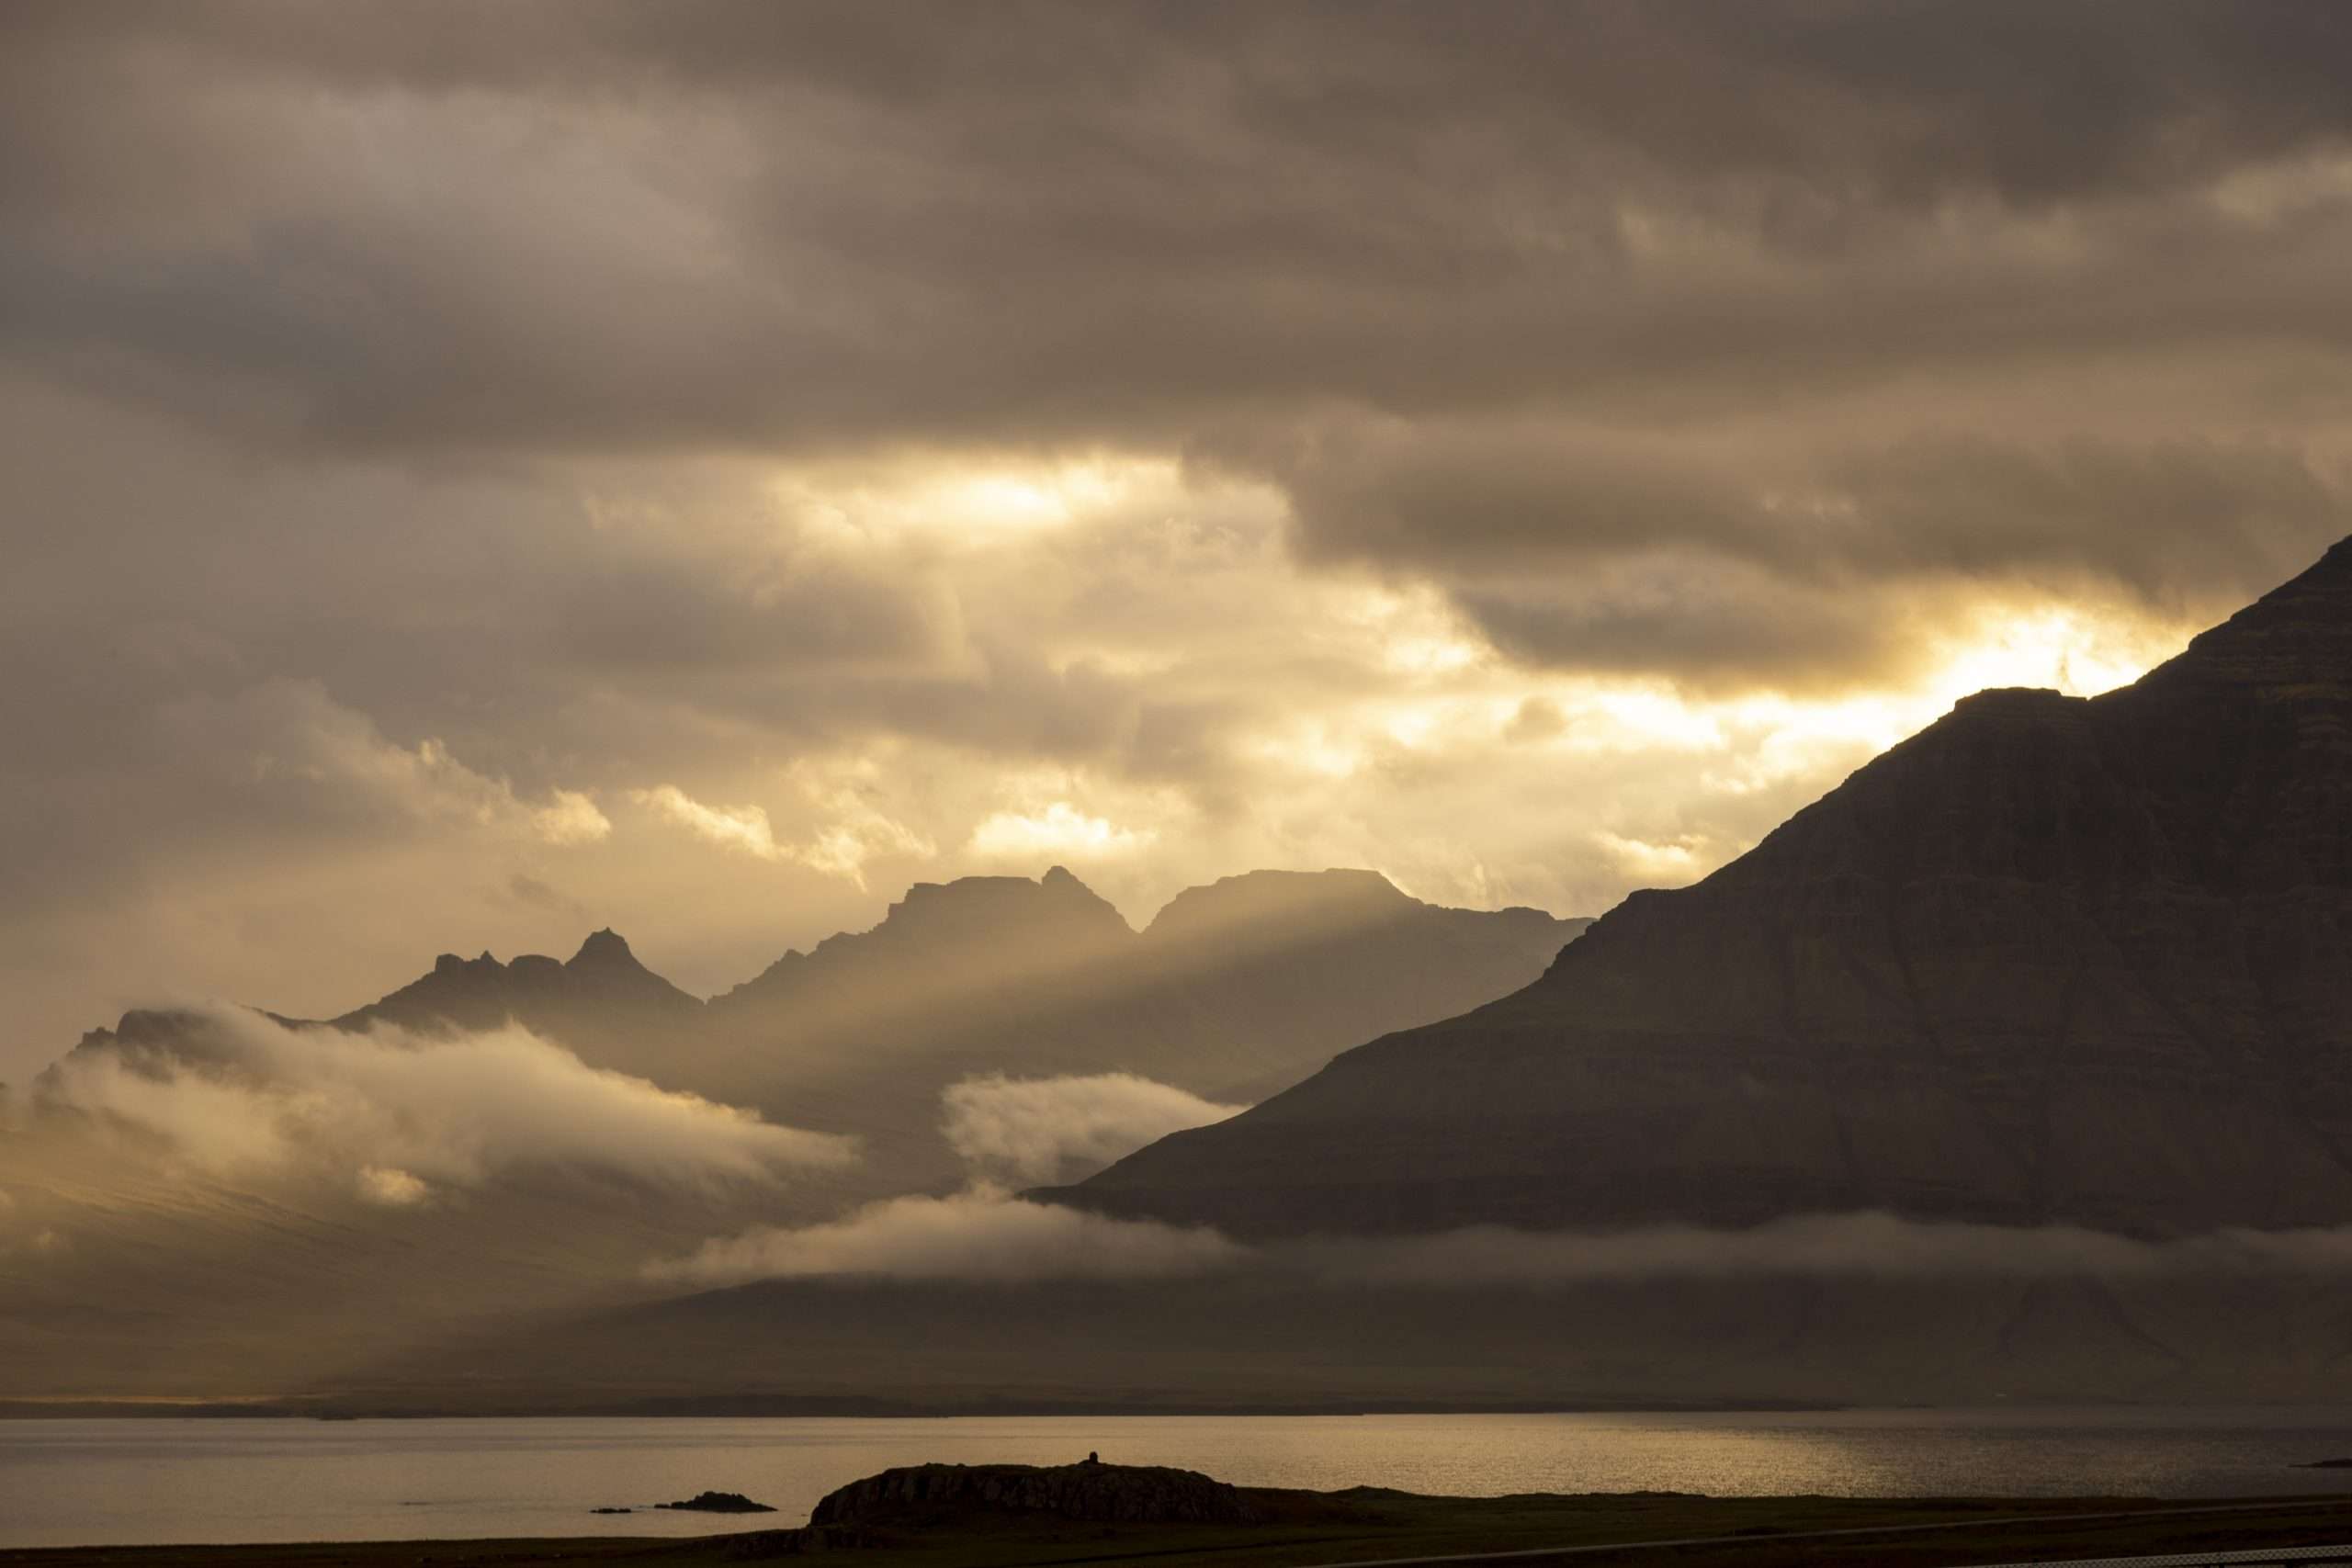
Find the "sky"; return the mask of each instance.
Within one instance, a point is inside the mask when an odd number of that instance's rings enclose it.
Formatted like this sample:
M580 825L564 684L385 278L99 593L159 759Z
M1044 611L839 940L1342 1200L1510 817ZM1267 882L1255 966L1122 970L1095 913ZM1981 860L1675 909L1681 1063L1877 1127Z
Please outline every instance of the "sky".
M687 988L723 990L791 947L873 922L910 882L1067 865L1140 923L1179 887L1255 867L1371 866L1433 902L1597 914L1634 887L1693 881L1965 692L1999 683L2111 688L2351 532L2352 9L2281 2L1445 5L829 4L17 3L0 23L0 1078L20 1078L129 1004L203 996L332 1014L402 984L441 951L566 952L605 924Z

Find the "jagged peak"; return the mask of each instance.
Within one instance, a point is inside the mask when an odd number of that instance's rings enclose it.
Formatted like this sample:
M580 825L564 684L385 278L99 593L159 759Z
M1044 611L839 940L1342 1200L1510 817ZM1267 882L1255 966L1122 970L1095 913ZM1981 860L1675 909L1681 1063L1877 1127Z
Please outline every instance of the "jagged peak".
M597 967L641 967L626 940L607 926L590 933L565 966L573 969Z

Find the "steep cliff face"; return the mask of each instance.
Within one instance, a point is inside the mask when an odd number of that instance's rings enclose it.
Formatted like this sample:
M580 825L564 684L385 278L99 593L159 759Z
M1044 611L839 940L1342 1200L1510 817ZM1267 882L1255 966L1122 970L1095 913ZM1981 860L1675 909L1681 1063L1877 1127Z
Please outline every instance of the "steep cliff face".
M1243 1233L1413 1229L1477 1223L1607 1227L1661 1222L1742 1224L1789 1213L1863 1208L2007 1224L2067 1221L2143 1235L2352 1221L2352 540L2132 686L2087 702L2034 690L1982 693L1792 818L1749 853L1691 888L1637 895L1598 923L1532 987L1462 1017L1371 1043L1243 1118L1165 1139L1068 1194L1090 1207L1220 1224Z

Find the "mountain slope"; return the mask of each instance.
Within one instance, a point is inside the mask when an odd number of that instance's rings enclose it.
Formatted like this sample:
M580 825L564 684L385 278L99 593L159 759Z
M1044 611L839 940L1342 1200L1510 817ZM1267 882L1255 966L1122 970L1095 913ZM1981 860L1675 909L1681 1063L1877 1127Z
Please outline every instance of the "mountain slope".
M1600 921L1532 987L1462 1017L1373 1042L1242 1117L1167 1138L1062 1196L1112 1213L1216 1224L1244 1234L1417 1229L1484 1223L1593 1228L1674 1222L1737 1225L1801 1212L1882 1208L1910 1215L2022 1224L2064 1221L2145 1235L2352 1221L2352 540L2132 686L2089 701L2028 690L1980 693L1791 819L1749 853L1689 889L1638 894Z

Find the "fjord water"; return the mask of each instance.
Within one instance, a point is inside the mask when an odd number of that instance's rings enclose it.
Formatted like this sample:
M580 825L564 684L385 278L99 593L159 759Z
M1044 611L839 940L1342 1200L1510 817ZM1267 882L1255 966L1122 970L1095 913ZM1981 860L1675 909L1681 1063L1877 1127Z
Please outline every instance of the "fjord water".
M1194 1468L1239 1483L1329 1489L1368 1484L1441 1494L1669 1490L1721 1495L2229 1496L2352 1491L2352 1472L2296 1467L2352 1453L2352 1409L2142 1409L1781 1413L1022 1417L935 1419L671 1418L468 1419L325 1422L277 1419L0 1420L0 1547L565 1535L694 1534L798 1524L825 1491L888 1466L922 1462L1066 1462L1097 1450L1109 1461ZM594 1506L645 1506L707 1489L737 1491L778 1507L776 1516L726 1517L662 1512L592 1516Z

